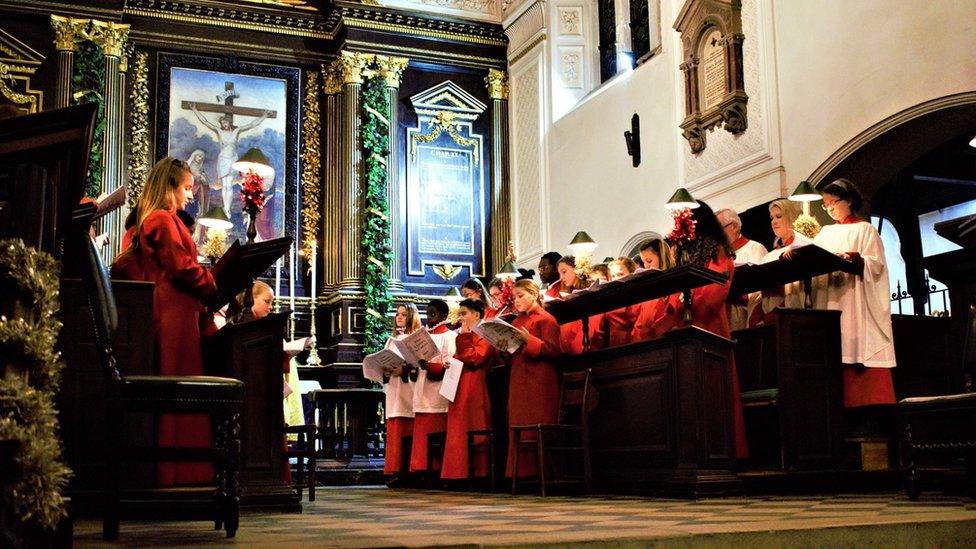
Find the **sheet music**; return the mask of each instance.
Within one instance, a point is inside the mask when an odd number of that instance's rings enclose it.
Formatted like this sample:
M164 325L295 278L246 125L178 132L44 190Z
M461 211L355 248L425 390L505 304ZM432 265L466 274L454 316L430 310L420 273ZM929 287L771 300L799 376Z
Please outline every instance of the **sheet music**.
M420 360L430 361L441 354L440 350L428 333L425 329L415 331L402 339L394 340L394 344L402 356L404 361L410 364L419 366Z
M124 205L126 200L126 186L119 186L116 190L109 194L104 193L97 198L97 209L93 219L94 220L98 219Z
M439 394L451 402L454 402L459 382L463 369L463 362L452 357L449 357L444 365L449 366L445 370L443 379L439 390Z
M286 355L290 357L299 354L305 350L308 338L308 337L304 338L301 338L290 341L286 341L283 346L283 349Z
M375 353L365 356L363 362L363 376L370 380L382 383L384 375L389 375L401 367L403 360L397 353L390 349L384 349Z
M508 323L498 318L494 318L490 320L482 322L472 328L472 331L486 340L493 346L502 351L513 353L519 349L524 343L523 334L519 329Z

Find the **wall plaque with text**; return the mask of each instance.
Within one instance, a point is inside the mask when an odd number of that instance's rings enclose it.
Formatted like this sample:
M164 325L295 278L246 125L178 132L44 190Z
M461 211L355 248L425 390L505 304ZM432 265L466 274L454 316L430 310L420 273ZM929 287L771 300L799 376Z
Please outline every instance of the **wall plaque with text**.
M746 130L748 97L744 89L742 51L741 0L687 0L673 26L681 35L683 50L683 61L680 66L684 76L685 100L685 118L679 126L693 153L700 153L706 147L706 131L722 126L731 133L738 134Z

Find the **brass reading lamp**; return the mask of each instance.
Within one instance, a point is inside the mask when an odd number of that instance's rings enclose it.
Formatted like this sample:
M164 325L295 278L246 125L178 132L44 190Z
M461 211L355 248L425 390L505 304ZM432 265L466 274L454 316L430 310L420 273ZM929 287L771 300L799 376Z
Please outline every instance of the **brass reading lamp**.
M801 181L793 192L788 198L789 200L797 202L802 202L803 206L803 214L810 216L810 203L818 200L822 200L822 196L818 193L812 184L808 181Z
M685 187L679 187L665 205L665 208L671 210L677 210L686 208L691 209L695 209L699 207L699 205Z
M508 261L501 267L500 271L496 274L496 278L501 279L510 279L514 280L521 276L517 268L513 262Z
M201 216L197 221L202 225L211 229L228 230L233 228L233 224L228 217L222 206L215 205L208 210L205 215Z
M591 254L598 245L585 231L578 231L568 246L571 251L576 255L585 254Z

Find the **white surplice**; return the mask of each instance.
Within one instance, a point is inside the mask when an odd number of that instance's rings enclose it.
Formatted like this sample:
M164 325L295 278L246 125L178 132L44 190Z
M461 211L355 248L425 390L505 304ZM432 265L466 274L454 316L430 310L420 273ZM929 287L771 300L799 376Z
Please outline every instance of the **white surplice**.
M759 306L762 298L761 292L754 292L747 295L747 303L744 305L730 303L728 307L729 322L731 330L736 330L743 329L747 327L749 317L756 306ZM766 255L767 251L765 247L758 242L751 240L747 240L745 244L735 251L735 264L759 264Z
M413 396L414 388L412 383L402 381L398 373L394 373L383 387L385 392L386 418L395 418L399 417L408 418L414 418L413 401ZM396 353L397 349L393 342L393 338L389 338L386 343L385 348L391 350ZM396 338L401 338L406 336L401 335Z
M417 380L414 384L413 397L413 410L417 413L447 413L450 401L439 393L443 381L432 381L427 378L427 371L420 369ZM448 330L441 333L431 333L430 335L439 349L441 357L453 357L456 352L456 346L455 341L458 333L454 331ZM431 362L437 362L444 359L436 358Z
M824 226L814 240L815 244L835 253L857 252L864 261L863 277L841 272L837 272L818 278L814 286L814 304L817 309L841 310L842 363L851 364L862 364L866 367L877 368L892 368L896 366L892 332L888 273L883 245L879 234L870 223L863 221L852 223L841 223Z

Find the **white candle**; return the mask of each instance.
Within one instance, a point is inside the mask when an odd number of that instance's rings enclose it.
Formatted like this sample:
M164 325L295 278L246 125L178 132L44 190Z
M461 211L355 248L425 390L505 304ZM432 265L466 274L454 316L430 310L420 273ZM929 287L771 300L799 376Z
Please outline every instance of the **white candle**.
M289 251L290 265L290 275L289 279L290 299L290 307L293 312L295 309L295 290L296 268L296 260L295 245L293 242Z
M275 264L275 300L280 299L281 295L281 275L283 258L279 258Z
M311 298L313 310L314 310L314 306L316 291L316 274L317 246L317 242L313 241L311 244L311 286L309 294Z

